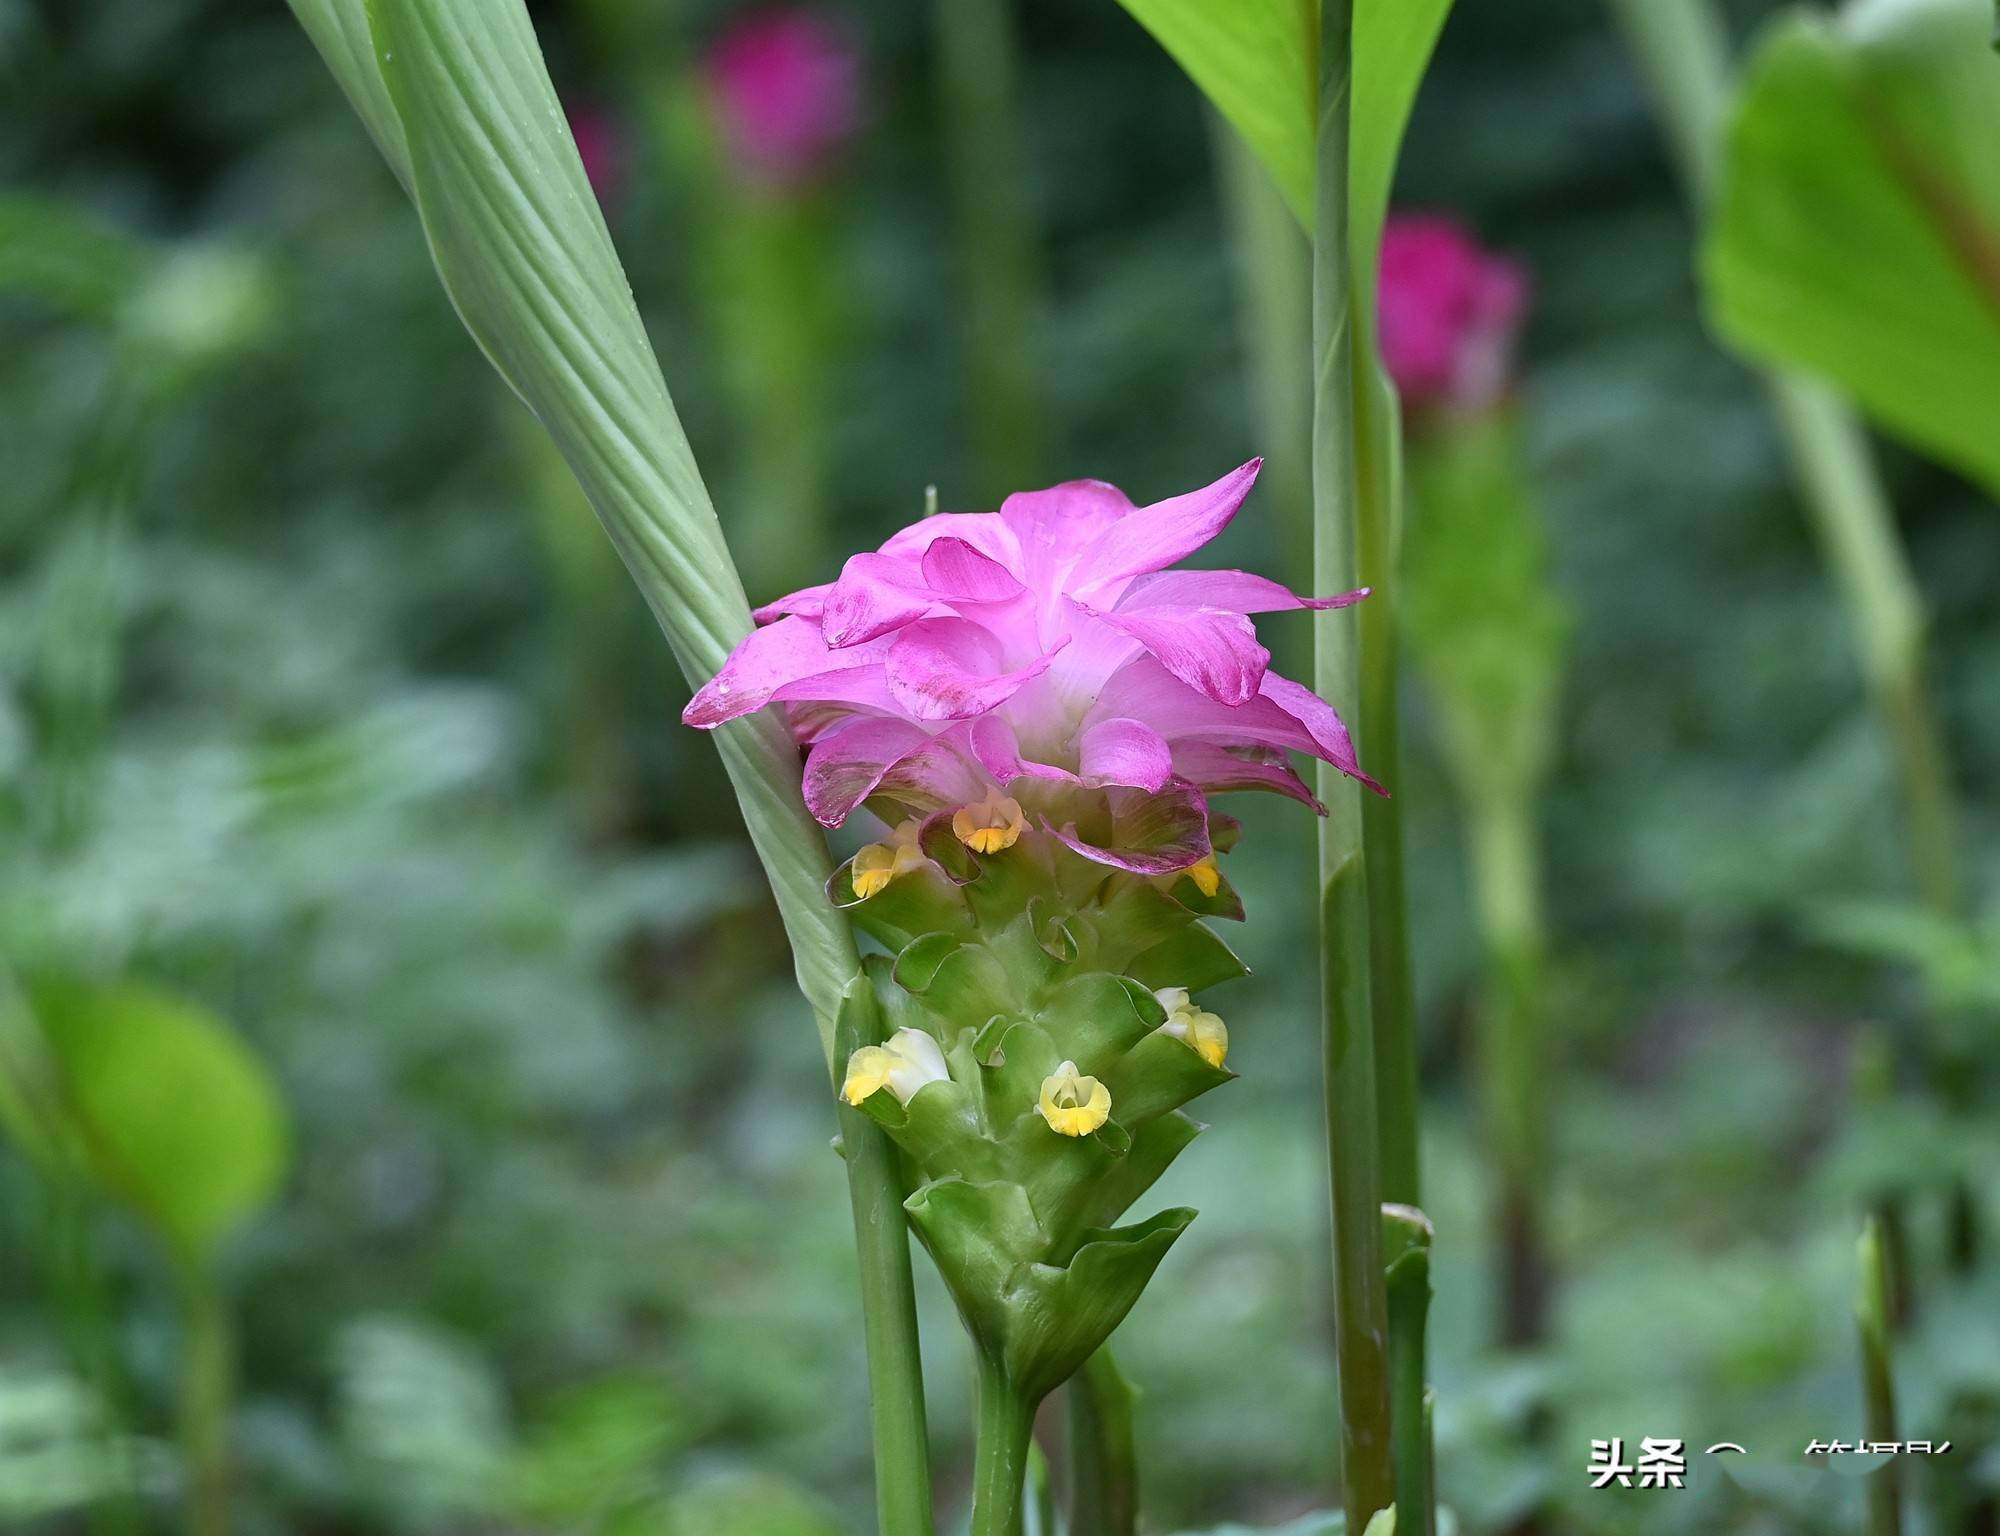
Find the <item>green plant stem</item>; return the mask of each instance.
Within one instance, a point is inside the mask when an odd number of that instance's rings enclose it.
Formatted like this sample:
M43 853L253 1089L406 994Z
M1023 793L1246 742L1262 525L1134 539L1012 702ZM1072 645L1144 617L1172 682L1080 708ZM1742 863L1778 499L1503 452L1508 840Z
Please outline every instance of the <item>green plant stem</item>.
M1861 1274L1857 1316L1863 1381L1864 1415L1871 1442L1893 1442L1897 1439L1890 1314L1894 1286L1888 1251L1878 1222L1872 1217L1866 1224L1858 1247ZM1901 1536L1901 1483L1898 1459L1892 1455L1868 1479L1869 1536Z
M1359 1531L1394 1499L1385 1295L1380 1228L1381 1188L1373 1033L1369 1013L1369 916L1359 787L1321 764L1318 793L1330 810L1319 827L1322 1011L1345 1510L1350 1530ZM1357 476L1352 272L1349 245L1349 177L1353 0L1321 0L1316 206L1313 258L1314 395L1312 416L1315 589L1332 593L1353 586ZM1321 613L1315 621L1315 678L1318 692L1338 708L1352 709L1357 687L1354 629L1338 615Z
M1961 918L1963 893L1956 855L1956 812L1949 765L1927 683L1925 613L1864 428L1834 390L1805 376L1774 370L1766 379L1797 480L1823 554L1840 591L1874 705L1898 760L1910 869L1925 903L1946 918ZM1706 208L1722 170L1724 117L1732 88L1724 15L1711 0L1610 0L1652 89L1696 209Z
M864 1339L870 1382L878 1525L881 1536L931 1536L933 1517L922 1370L917 1332L913 1279L897 1150L883 1129L859 1109L842 1105L838 1112L862 1284ZM882 1037L880 1010L869 982L860 977L848 988L841 1018L853 1022L857 1044L877 1043Z
M939 96L961 266L966 286L969 413L981 493L990 500L1033 484L1042 463L1044 430L1037 379L1041 309L1040 254L1017 105L1017 71L1009 0L934 0L933 12L938 61Z
M1431 1536L1436 1524L1430 1394L1426 1386L1427 1328L1431 1300L1430 1267L1431 1223L1420 1210L1391 1202L1383 1212L1392 1402L1397 1529L1404 1536Z
M1208 113L1239 292L1240 329L1264 466L1261 480L1278 508L1283 570L1305 573L1312 569L1311 404L1311 251L1296 219L1258 156L1212 108Z
M182 1277L183 1323L179 1425L187 1483L187 1526L191 1536L226 1536L231 1529L230 1512L232 1473L229 1446L229 1423L234 1369L233 1344L226 1304L209 1276L189 1270Z
M1543 1248L1543 1183L1546 1177L1550 1059L1543 1018L1542 980L1546 944L1542 913L1540 860L1531 805L1495 795L1467 803L1466 813L1476 909L1487 959L1478 1048L1483 1106L1499 1168L1497 1236L1502 1256L1500 1338L1509 1346L1538 1343L1545 1329L1549 1268Z
M1135 1536L1138 1526L1138 1494L1134 1419L1137 1393L1119 1369L1108 1347L1099 1349L1067 1387L1071 1491L1069 1529L1079 1536Z
M978 1357L977 1388L977 1419L971 1536L1022 1536L1024 1492L1035 1408L1013 1384L1002 1365L981 1352Z
M1396 460L1400 429L1393 391L1374 360L1372 316L1355 314L1356 576L1372 595L1355 611L1360 657L1357 739L1364 763L1377 778L1392 785L1401 782L1397 628L1395 614L1400 475ZM1382 1149L1381 1192L1383 1199L1416 1207L1421 1201L1419 1061L1400 799L1369 794L1361 797L1366 864L1371 966L1370 1012L1378 1090L1378 1120Z

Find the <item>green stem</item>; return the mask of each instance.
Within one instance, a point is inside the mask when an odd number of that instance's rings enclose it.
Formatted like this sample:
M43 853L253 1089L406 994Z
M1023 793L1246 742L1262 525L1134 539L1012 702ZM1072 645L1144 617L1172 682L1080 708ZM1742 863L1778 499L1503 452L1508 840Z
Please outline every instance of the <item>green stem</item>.
M992 499L1034 483L1042 459L1043 429L1036 378L1041 305L1037 231L1016 104L1016 63L1008 0L934 0L934 20L939 58L939 90L960 254L966 284L968 368L973 445L983 493Z
M1137 1393L1118 1367L1108 1347L1101 1347L1067 1387L1071 1489L1069 1529L1079 1536L1136 1536L1138 1496L1134 1420Z
M842 1106L840 1120L861 1278L865 1349L869 1374L878 1520L880 1536L930 1536L933 1520L923 1382L916 1318L912 1270L895 1148L881 1128L858 1110Z
M972 1519L969 1536L1022 1536L1024 1492L1035 1407L1014 1386L1001 1364L981 1352L978 1358L978 1418L976 1436Z
M1395 617L1399 474L1396 463L1398 424L1393 394L1374 359L1372 316L1356 315L1358 343L1354 353L1357 456L1356 575L1372 596L1355 611L1361 657L1357 741L1372 774L1391 784L1401 782L1397 631ZM1421 1202L1419 1059L1405 881L1401 798L1367 795L1362 797L1363 840L1366 847L1371 967L1370 1012L1374 1036L1384 1199L1413 1206Z
M231 1465L229 1451L229 1422L234 1370L233 1345L225 1303L208 1276L189 1270L183 1274L184 1339L181 1366L180 1432L187 1480L187 1526L191 1536L226 1536L230 1529Z
M1549 1267L1543 1249L1542 1189L1546 1179L1550 1061L1541 993L1545 941L1542 918L1540 862L1531 804L1497 797L1467 803L1466 814L1478 921L1486 951L1486 982L1480 1010L1479 1065L1484 1112L1500 1173L1497 1224L1502 1260L1500 1339L1509 1346L1533 1345L1544 1333Z
M1383 1214L1392 1399L1397 1529L1404 1536L1431 1536L1436 1522L1431 1423L1431 1396L1426 1385L1426 1334L1431 1299L1430 1268L1431 1223L1421 1211L1404 1205L1388 1204Z
M1394 1499L1385 1295L1380 1232L1381 1190L1373 1032L1369 1012L1369 920L1359 787L1321 764L1317 786L1330 814L1319 825L1322 1010L1345 1509L1350 1530L1359 1531ZM1313 406L1314 586L1324 593L1354 585L1357 464L1348 189L1353 0L1321 0L1316 212L1313 257L1314 402ZM1318 692L1338 708L1352 709L1357 687L1354 629L1347 617L1322 613L1315 621L1315 679Z
M1869 1218L1859 1244L1861 1282L1857 1316L1861 1353L1865 1421L1871 1442L1893 1442L1897 1440L1895 1394L1890 1336L1890 1300L1895 1286L1889 1268L1889 1255L1877 1220ZM1900 1475L1898 1459L1892 1455L1868 1478L1869 1536L1901 1536Z
M1950 771L1926 680L1924 608L1864 428L1838 394L1810 378L1774 370L1767 380L1790 457L1822 551L1840 590L1875 708L1898 758L1910 868L1925 902L1945 918L1960 917L1963 894L1956 856L1956 811ZM1727 31L1722 13L1712 0L1611 0L1652 89L1696 208L1706 207L1722 169L1724 120L1731 89Z
M1282 569L1309 573L1312 561L1311 414L1311 251L1296 218L1255 153L1218 113L1211 110L1209 115L1239 293L1239 319L1260 448L1265 457L1261 483L1276 504L1282 543Z

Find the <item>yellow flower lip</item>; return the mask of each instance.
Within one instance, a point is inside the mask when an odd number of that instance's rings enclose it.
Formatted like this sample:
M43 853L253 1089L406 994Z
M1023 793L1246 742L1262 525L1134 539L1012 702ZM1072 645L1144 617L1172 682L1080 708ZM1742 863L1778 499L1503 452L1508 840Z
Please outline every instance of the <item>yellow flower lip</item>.
M1066 1060L1042 1083L1037 1109L1052 1129L1061 1134L1073 1137L1091 1135L1109 1120L1111 1100L1108 1088L1095 1077L1080 1075L1075 1062Z
M857 900L867 900L885 888L895 879L921 866L926 860L918 841L922 823L910 817L893 829L889 842L866 845L855 854L850 867L850 881Z
M847 1103L858 1107L878 1091L887 1087L904 1106L926 1085L949 1077L944 1055L936 1039L920 1029L902 1028L881 1045L862 1046L851 1054L839 1096Z
M1194 883L1201 894L1205 897L1213 898L1219 893L1221 878L1216 855L1211 852L1183 871Z
M979 802L961 807L953 813L951 825L955 836L976 853L991 854L1013 847L1025 828L1025 818L1019 802L994 788Z
M1219 1069L1225 1064L1229 1046L1229 1035L1224 1021L1217 1015L1194 1005L1186 988L1170 987L1155 991L1156 999L1166 1011L1167 1019L1160 1027L1160 1032L1181 1040L1197 1053L1209 1066Z

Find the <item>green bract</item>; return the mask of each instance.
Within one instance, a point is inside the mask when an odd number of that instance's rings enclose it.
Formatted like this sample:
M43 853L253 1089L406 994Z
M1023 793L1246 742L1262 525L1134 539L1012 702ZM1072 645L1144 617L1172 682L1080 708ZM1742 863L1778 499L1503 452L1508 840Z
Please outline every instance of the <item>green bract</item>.
M1081 858L1050 835L1027 830L1005 851L983 856L964 848L941 818L925 829L920 844L930 861L863 901L854 898L848 865L835 874L829 893L887 951L865 962L882 1004L882 1031L917 1030L938 1041L949 1076L925 1082L905 1099L883 1085L861 1104L900 1146L916 1188L904 1205L980 1348L1032 1402L1074 1373L1122 1321L1194 1211L1174 1208L1124 1228L1113 1226L1203 1128L1182 1107L1235 1075L1170 1032L1155 987L1200 988L1244 974L1244 966L1200 917L1241 914L1234 894L1219 876L1209 896L1190 877L1156 878L1115 871ZM1109 1117L1085 1135L1064 1134L1041 1111L1046 1087L1066 1066L1109 1091ZM861 1009L846 1009L838 1045L843 1062L864 1045Z

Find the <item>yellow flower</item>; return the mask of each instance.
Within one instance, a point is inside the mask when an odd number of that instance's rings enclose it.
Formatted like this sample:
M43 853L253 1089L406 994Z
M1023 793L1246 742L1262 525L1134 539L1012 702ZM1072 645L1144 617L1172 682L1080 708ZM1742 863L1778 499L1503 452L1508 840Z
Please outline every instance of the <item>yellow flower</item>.
M1216 897L1220 888L1221 878L1216 856L1211 852L1183 871L1195 884L1204 897Z
M1018 802L994 788L979 802L959 808L952 816L952 829L960 841L979 854L994 854L1015 845L1025 826L1025 818Z
M1154 995L1167 1013L1167 1019L1159 1031L1181 1040L1194 1050L1210 1067L1221 1068L1227 1056L1229 1040L1227 1027L1217 1014L1201 1009L1191 1001L1188 989L1175 987L1157 990Z
M892 880L911 871L926 861L918 842L921 823L911 817L899 824L892 832L889 842L870 844L859 850L853 858L850 874L852 887L858 899L866 900L885 888Z
M1092 1134L1104 1125L1109 1117L1111 1100L1109 1090L1096 1077L1080 1076L1075 1062L1065 1060L1042 1084L1037 1110L1054 1130L1064 1135L1078 1137Z
M851 1054L840 1095L848 1104L857 1106L886 1086L900 1102L906 1106L919 1090L930 1083L946 1079L949 1075L939 1043L925 1031L904 1027L882 1045L861 1047Z

